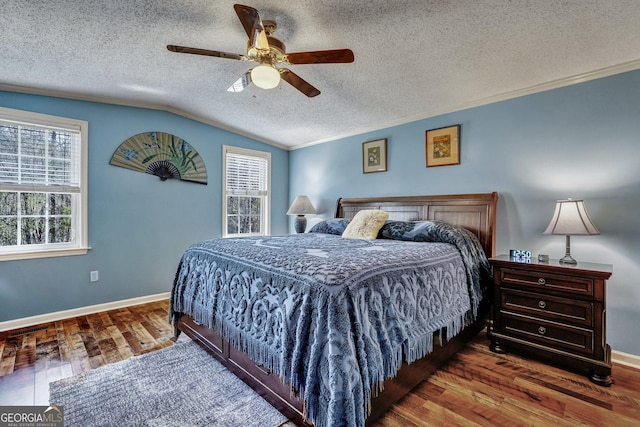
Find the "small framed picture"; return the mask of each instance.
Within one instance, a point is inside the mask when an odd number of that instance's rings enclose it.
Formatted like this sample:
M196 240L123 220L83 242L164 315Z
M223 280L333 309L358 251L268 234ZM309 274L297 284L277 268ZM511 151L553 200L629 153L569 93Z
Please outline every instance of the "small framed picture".
M455 125L447 127L441 128L426 131L426 167L453 165L460 164L460 149L459 145L460 131L460 125Z
M363 143L363 173L383 172L387 171L387 139L380 139Z

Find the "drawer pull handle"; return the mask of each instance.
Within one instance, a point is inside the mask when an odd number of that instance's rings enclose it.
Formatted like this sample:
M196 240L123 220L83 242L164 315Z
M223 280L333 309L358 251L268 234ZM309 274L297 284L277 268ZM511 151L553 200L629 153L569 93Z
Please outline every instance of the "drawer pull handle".
M544 285L546 282L544 278L539 278L537 282L539 283L537 284Z
M538 333L542 335L544 335L546 332L546 328L542 326L541 325L538 329Z
M541 309L545 309L546 307L546 302L541 300L541 301L538 302L538 307Z

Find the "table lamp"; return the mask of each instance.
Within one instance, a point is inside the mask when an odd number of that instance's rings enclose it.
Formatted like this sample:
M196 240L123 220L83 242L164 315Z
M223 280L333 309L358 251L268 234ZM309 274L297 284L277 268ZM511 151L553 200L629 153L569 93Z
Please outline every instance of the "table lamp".
M558 261L563 264L574 265L578 262L570 255L570 235L596 235L600 234L598 230L592 222L588 214L583 200L576 200L569 198L566 200L557 200L554 214L547 228L543 234L566 235L566 252L564 257Z
M305 215L310 214L316 214L316 210L310 201L307 196L297 196L287 212L287 215L296 215L295 224L295 231L298 233L304 233L306 229L307 221Z

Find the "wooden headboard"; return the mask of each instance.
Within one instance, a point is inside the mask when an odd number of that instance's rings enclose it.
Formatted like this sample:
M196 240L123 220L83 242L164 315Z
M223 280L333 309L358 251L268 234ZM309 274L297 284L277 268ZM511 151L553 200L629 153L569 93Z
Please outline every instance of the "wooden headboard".
M498 199L498 192L491 193L430 196L380 197L368 198L344 198L338 199L334 217L351 219L358 211L366 209L380 209L390 213L389 219L405 221L432 220L439 220L464 227L468 229L477 235L488 258L495 256L496 218L496 207Z

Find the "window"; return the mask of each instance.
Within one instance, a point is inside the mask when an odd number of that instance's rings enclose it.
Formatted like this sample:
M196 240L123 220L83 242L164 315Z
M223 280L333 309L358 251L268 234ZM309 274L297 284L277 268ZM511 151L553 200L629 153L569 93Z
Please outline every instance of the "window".
M270 175L270 153L224 146L223 151L224 172L223 195L223 236L269 235L269 231Z
M82 254L87 252L87 202L86 191L88 122L9 109L0 107L0 260L6 260Z

